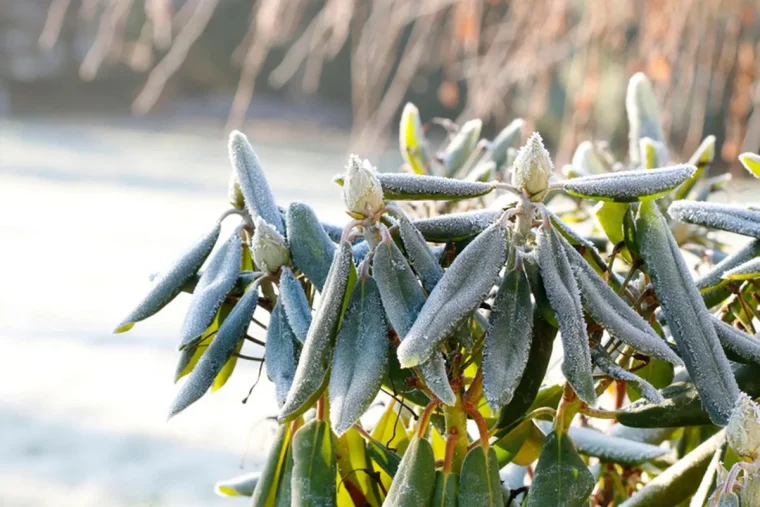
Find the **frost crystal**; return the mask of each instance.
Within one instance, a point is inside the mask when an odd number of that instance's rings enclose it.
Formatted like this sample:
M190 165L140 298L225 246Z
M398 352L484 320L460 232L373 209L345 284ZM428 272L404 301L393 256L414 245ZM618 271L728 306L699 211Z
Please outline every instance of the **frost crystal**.
M723 276L723 278L731 280L745 280L757 278L760 278L760 258L755 258L744 263L726 272Z
M756 364L760 364L760 341L713 316L711 316L712 323L722 347L728 354L732 354L745 361L750 361Z
M724 259L716 265L707 273L696 281L696 285L702 292L726 282L723 276L726 272L760 255L760 238L752 241L740 250Z
M291 328L300 342L304 344L312 319L312 312L305 293L300 283L293 274L292 270L287 267L283 267L280 277L280 300Z
M760 211L734 206L707 202L685 201L676 201L669 207L668 212L673 218L682 222L709 227L756 238L760 238Z
M525 189L534 201L542 200L548 187L554 168L549 153L546 149L538 132L534 132L523 147L518 152L513 166L512 179L512 185L519 189Z
M374 215L384 207L384 201L383 190L377 177L375 169L368 160L362 159L356 155L351 155L346 166L346 173L342 189L343 199L348 211L357 217L365 217Z
M297 338L289 324L281 300L276 303L271 314L267 331L265 361L264 365L266 369L267 378L274 383L276 398L279 406L283 405L293 382L300 348L297 344Z
M621 202L631 202L639 200L651 200L666 194L692 176L696 169L693 165L682 164L658 169L644 169L629 171L621 171L571 179L563 182L563 187L569 194L580 197L606 201Z
M611 357L601 347L595 347L592 351L592 356L596 365L604 372L614 379L622 380L628 383L633 384L634 388L643 398L652 403L657 404L663 403L664 399L662 395L652 384L615 363Z
M449 240L453 241L477 235L491 225L496 218L501 214L501 210L480 210L467 212L449 214L437 217L420 219L412 222L415 227L422 233L426 240L436 242L445 242Z
M378 173L377 177L381 184L386 199L393 200L450 200L454 198L471 198L489 194L495 187L489 183L464 181L457 179L443 177L397 173Z
M274 273L282 266L288 264L290 260L290 254L283 236L272 226L260 217L256 217L256 225L251 245L254 263L260 269L268 273Z
M414 268L421 280L424 288L428 293L431 292L443 275L443 270L437 260L433 255L423 236L417 228L403 215L399 220L399 230L404 246Z
M294 266L307 276L312 283L321 291L325 283L329 271L336 247L323 228L312 208L304 203L294 202L288 207L286 218L289 235L288 240L291 256Z

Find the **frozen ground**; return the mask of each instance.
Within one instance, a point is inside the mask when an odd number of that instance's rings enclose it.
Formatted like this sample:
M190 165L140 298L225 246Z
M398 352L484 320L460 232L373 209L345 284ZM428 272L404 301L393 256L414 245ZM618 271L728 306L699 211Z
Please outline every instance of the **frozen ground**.
M100 126L92 121L0 120L0 507L41 506L247 506L247 500L220 499L213 492L214 481L257 469L268 446L273 425L264 419L275 414L271 385L262 380L246 406L240 402L257 376L258 365L242 362L229 384L167 423L166 411L175 391L172 379L176 357L176 336L188 298L182 296L159 315L138 325L128 334L111 335L112 328L149 288L147 275L160 269L203 232L226 206L226 143L219 129L173 125L136 126L132 121ZM247 132L256 145L280 203L301 199L322 210L324 218L338 224L345 221L339 206L339 190L330 179L343 165L342 142L327 138L290 148L278 132L254 129Z

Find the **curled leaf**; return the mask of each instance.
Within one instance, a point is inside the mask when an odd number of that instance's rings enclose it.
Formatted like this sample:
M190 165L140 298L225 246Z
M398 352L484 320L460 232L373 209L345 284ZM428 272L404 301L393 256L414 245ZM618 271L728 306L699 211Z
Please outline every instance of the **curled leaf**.
M668 212L671 217L682 222L703 226L752 237L760 238L760 211L729 205L707 202L685 201L676 201L670 205Z
M179 351L196 343L213 320L218 308L235 285L240 269L242 254L242 243L237 229L230 237L214 254L210 259L197 284L180 332L180 340Z
M146 319L159 311L184 290L184 284L195 275L212 250L219 236L221 228L220 223L216 223L214 227L202 237L174 263L170 269L159 275L150 291L137 306L115 329L113 333L119 333L127 331L133 327L136 322Z
M724 350L729 357L738 362L751 362L760 365L760 340L757 339L741 331L713 316L710 316L719 341Z
M327 385L334 346L334 342L345 307L345 301L356 278L351 251L351 245L347 242L342 242L335 253L324 288L320 305L312 320L294 377L293 384L281 409L278 417L281 421L290 420L304 412L321 394Z
M437 217L421 219L413 221L414 226L419 230L427 241L437 242L456 241L477 235L486 229L502 212L499 210L481 210L475 211L448 214Z
M562 371L581 399L587 403L593 403L596 398L592 373L591 358L580 293L569 262L554 228L547 230L543 225L538 231L536 248L543 286L559 325L564 351Z
M750 242L740 250L730 255L721 261L716 265L707 273L695 281L697 287L703 293L726 284L728 281L722 276L727 272L755 258L760 256L760 238Z
M336 247L322 226L312 208L304 203L294 202L289 205L286 216L287 228L289 232L288 241L293 265L306 275L318 290L322 291L329 271Z
M734 280L740 280L738 281L760 278L760 257L748 261L727 271L723 275L723 279Z
M292 329L289 319L287 318L282 298L279 299L271 312L267 331L264 361L267 378L275 385L275 393L278 406L283 405L291 388L297 367L299 354L301 348L297 336Z
M388 353L388 332L379 292L373 279L367 278L358 282L354 287L337 339L329 383L330 415L332 426L338 437L346 432L369 407L379 391L387 367Z
M283 266L280 277L280 298L278 303L281 302L290 327L295 335L301 343L305 342L309 327L312 320L311 308L300 282L296 278L290 268Z
M284 224L270 187L267 181L257 156L246 136L238 131L233 131L230 136L229 143L229 156L248 210L252 217L259 216L268 223L276 228L281 235L285 236L286 232Z
M615 379L625 381L628 385L632 385L635 390L645 399L655 404L662 403L664 400L661 393L651 384L637 375L616 364L603 348L595 346L592 350L592 356L596 365L606 374Z
M409 220L405 215L399 218L399 231L404 247L414 269L417 273L425 290L430 293L443 275L443 270L431 251L425 239L421 233Z
M526 274L521 269L511 271L506 274L494 301L485 340L482 364L484 393L489 404L495 411L510 402L521 380L527 364L532 340L533 311L530 288Z
M378 173L377 177L381 184L384 196L388 200L452 200L472 198L481 196L489 193L495 188L492 184L480 182L469 182L456 179L433 176L405 174L401 173Z
M646 169L627 171L622 171L582 177L563 181L563 189L571 195L578 197L605 201L622 202L628 202L652 200L665 195L692 176L696 170L694 166L686 164L682 164L658 169Z
M402 366L411 367L425 361L438 347L442 340L455 330L458 325L482 303L490 291L506 259L508 229L503 222L497 222L484 231L476 238L459 254L431 293L398 350L398 357Z

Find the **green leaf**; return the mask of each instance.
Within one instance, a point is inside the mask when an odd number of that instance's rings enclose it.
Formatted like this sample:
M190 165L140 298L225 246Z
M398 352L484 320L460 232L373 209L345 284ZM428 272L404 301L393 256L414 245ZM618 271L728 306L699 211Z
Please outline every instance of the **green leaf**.
M592 356L596 365L604 372L612 378L625 381L627 386L631 386L637 393L653 403L660 403L664 401L662 396L653 385L637 375L616 364L603 348L597 346L592 349Z
M739 391L728 363L721 347L706 308L694 283L678 246L656 204L651 202L640 204L637 225L638 241L665 318L687 368L698 389L702 400L713 422L719 425L726 425Z
M585 505L595 483L594 479L585 464L578 455L572 442L567 435L560 435L552 432L546 437L531 486L527 502L527 507L543 507L547 506L578 507Z
M356 503L360 496L370 505L381 505L380 492L373 474L373 466L367 451L367 447L363 438L357 429L351 428L336 440L338 470L344 487L346 487Z
M260 472L254 472L226 480L218 481L215 485L215 493L220 496L227 497L231 497L244 496L248 497L252 496L254 490L261 477L262 473Z
M274 505L279 483L291 442L292 435L290 430L291 424L280 425L280 426L270 449L259 480L253 493L253 497L251 503L252 507L269 507Z
M474 119L466 122L454 136L444 150L438 156L444 168L445 174L450 177L454 176L463 167L477 147L478 142L482 126L482 120L478 119Z
M174 263L170 268L157 277L151 290L129 315L115 328L114 333L120 333L130 330L136 323L153 315L162 309L182 291L185 283L197 272L212 250L219 236L221 227L219 221L211 230L202 237L178 259Z
M667 505L677 505L689 498L699 486L700 480L716 450L721 446L725 437L725 431L720 431L700 445L695 449L632 495L630 499L622 503L620 507L651 507Z
M280 281L280 298L278 302L282 302L283 309L291 329L295 335L302 344L305 342L312 319L311 307L301 284L296 278L289 267L284 266L281 268Z
M181 378L188 374L193 370L215 336L221 324L227 317L234 306L232 303L225 301L220 307L214 319L209 327L196 345L182 350L175 371L175 376L174 381L175 383ZM251 279L248 285L254 280Z
M202 397L212 385L227 361L245 335L258 302L258 280L253 282L247 291L220 326L215 337L208 347L187 379L182 385L170 409L169 417L174 416Z
M626 96L626 109L629 125L629 138L630 142L629 155L632 163L636 164L640 163L639 140L646 137L664 144L666 140L662 129L659 108L651 84L645 74L637 73L629 80Z
M293 446L289 445L287 448L283 463L281 467L279 484L277 486L277 491L276 500L274 507L291 507L292 489L292 477L294 465L293 450Z
M425 239L422 234L409 220L405 215L399 218L399 232L406 252L415 271L418 275L422 283L423 288L429 293L432 291L443 275L443 270L437 260L433 255Z
M452 473L446 474L441 471L436 471L435 489L432 504L433 507L458 507L458 496L459 474Z
M242 245L238 229L230 237L214 254L210 259L197 284L180 332L180 341L179 350L195 344L212 322L219 307L235 285L240 269L242 254Z
M289 392L278 417L280 421L290 420L308 409L322 393L327 385L335 340L346 305L356 278L356 274L352 258L351 245L347 242L343 242L335 253L331 267L324 288L320 305L312 321L293 380L293 387Z
M398 357L402 366L409 367L417 365L425 361L435 352L442 341L470 314L484 301L493 286L498 274L506 260L508 229L504 223L497 222L484 231L459 254L436 286L423 306L412 327L398 348Z
M348 431L369 407L377 395L387 368L388 340L388 331L379 292L373 279L367 278L358 282L354 287L336 343L329 385L330 419L335 432L339 436Z
M538 231L536 248L543 286L549 301L558 321L564 352L562 371L580 398L587 403L592 404L596 398L592 373L591 357L579 289L566 254L561 245L559 235L553 228L547 230L545 226L541 226Z
M750 242L740 250L730 255L717 264L707 273L698 279L695 282L701 293L706 293L720 287L728 283L728 280L722 278L724 274L734 268L754 258L760 256L760 238Z
M752 362L760 366L760 340L746 333L741 331L713 316L710 316L717 335L723 349L729 358L734 361L744 363Z
M468 506L472 505L494 507L503 507L504 503L499 475L499 468L496 453L493 449L489 447L487 456L483 446L477 446L469 451L465 457L460 474L459 493L459 505Z
M273 195L257 156L246 136L238 131L233 131L230 136L229 143L229 156L248 210L252 217L258 216L277 229L280 234L286 237L286 229Z
M376 175L381 184L385 200L457 200L478 197L489 193L495 188L491 183L475 182L468 182L456 179L433 176L405 174L401 173L377 173Z
M703 141L689 160L688 163L695 166L697 169L694 175L679 186L674 195L674 200L678 200L685 199L711 165L715 156L715 144L716 140L715 136L709 135Z
M701 480L699 487L690 501L689 507L702 507L708 504L709 497L716 485L718 474L723 465L721 463L726 453L726 443L718 447L709 463L706 471Z
M333 442L333 436L327 421L311 420L298 429L293 437L293 455L294 463L291 481L291 487L292 505L299 507L324 507L337 506L337 499L336 482L337 468L336 449Z
M741 281L760 278L760 258L755 258L725 272L722 278L734 281Z
M522 132L522 128L524 124L524 120L519 118L514 120L497 135L489 144L483 159L493 161L497 170L503 167L507 161L507 153L509 148L514 148L518 147L521 140Z
M577 197L604 201L621 202L649 201L665 195L692 176L696 170L694 166L685 164L655 169L647 169L627 171L620 171L571 179L562 182L563 188L569 194Z
M436 217L420 219L413 221L414 226L419 230L427 241L444 243L448 241L458 241L478 235L487 228L501 215L502 211L498 210L480 210L443 215Z
M382 470L392 478L396 474L402 458L396 453L392 451L387 447L375 439L370 439L367 444L367 451L373 462L379 466Z
M288 235L288 241L293 265L306 275L318 290L322 291L327 278L336 247L322 226L312 208L303 203L295 202L289 205L286 216Z
M624 241L623 221L626 213L631 205L627 203L608 202L602 201L593 207L592 211L599 224L609 240L611 244L616 245Z
M573 169L580 176L592 174L600 174L610 172L609 164L604 160L603 156L591 141L583 141L578 146L573 155L571 163Z
M405 161L415 174L428 174L432 158L417 107L411 103L407 103L404 108L400 121L399 132L400 151Z
M283 298L279 298L271 313L267 330L266 344L264 362L267 378L274 383L276 399L279 407L283 405L291 388L296 371L301 348L297 337L291 327L284 310Z
M661 389L670 385L674 377L674 369L673 364L663 360L655 359L651 359L641 368L638 363L635 363L636 369L636 375L650 384L657 389ZM633 384L627 384L626 390L631 401L635 401L643 395L641 388ZM644 396L645 398L658 399L651 396Z
M520 383L528 361L532 340L533 312L530 287L527 276L520 270L513 270L506 274L494 301L489 319L489 325L485 340L482 364L484 394L492 409L497 410L511 401Z
M742 164L748 172L757 178L760 178L760 156L754 153L746 152L739 155L739 159Z
M671 217L682 222L703 226L756 238L760 238L760 211L730 205L708 202L684 201L678 201L671 204L668 210Z
M402 459L386 498L385 504L396 507L416 507L429 505L433 497L435 485L435 460L432 447L427 440L414 436L411 441Z

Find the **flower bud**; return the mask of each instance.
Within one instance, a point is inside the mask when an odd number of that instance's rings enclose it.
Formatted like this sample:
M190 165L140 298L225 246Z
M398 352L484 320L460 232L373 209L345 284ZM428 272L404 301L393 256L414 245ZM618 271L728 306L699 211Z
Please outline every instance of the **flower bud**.
M739 456L749 458L753 460L760 458L760 405L756 404L746 393L740 393L726 429L728 444Z
M373 215L384 207L384 201L382 187L375 174L375 169L367 159L362 160L357 155L350 155L347 167L347 171L343 185L343 199L350 215L360 219Z
M290 259L290 254L283 236L272 226L260 217L257 217L255 227L251 248L254 262L257 268L263 271L271 273L276 272L281 266L289 263Z
M512 185L521 190L525 189L533 201L541 201L545 195L554 169L550 156L543 144L541 136L538 132L534 132L523 147L519 150L515 159L512 174Z

